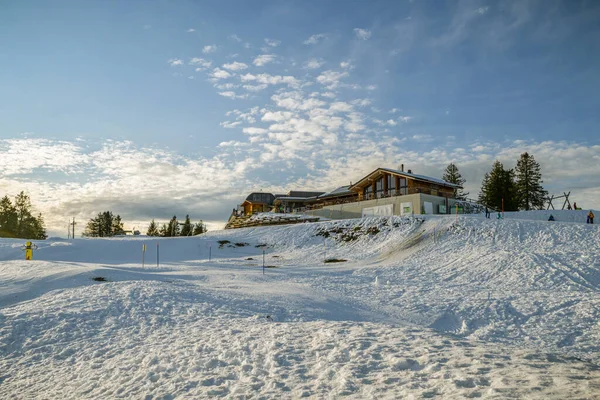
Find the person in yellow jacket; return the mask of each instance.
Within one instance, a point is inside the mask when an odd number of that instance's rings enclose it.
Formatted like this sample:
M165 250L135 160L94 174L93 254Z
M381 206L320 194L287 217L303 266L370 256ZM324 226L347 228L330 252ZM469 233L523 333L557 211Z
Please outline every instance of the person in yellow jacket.
M587 223L592 224L593 224L594 216L593 212L591 211L593 210L590 210L587 216Z

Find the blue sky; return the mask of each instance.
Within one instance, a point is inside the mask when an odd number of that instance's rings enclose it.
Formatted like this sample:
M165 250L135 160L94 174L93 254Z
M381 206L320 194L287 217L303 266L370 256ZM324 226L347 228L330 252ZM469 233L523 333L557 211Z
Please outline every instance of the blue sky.
M600 145L597 132L600 104L600 3L593 1L412 1L127 1L0 2L0 195L26 190L46 217L51 233L61 234L70 215L85 220L105 209L121 214L128 224L143 227L152 218L164 221L174 214L205 220L215 229L222 225L233 207L254 190L329 189L355 181L378 166L396 168L401 162L419 173L440 177L446 164L454 161L467 181L466 188L476 198L483 175L497 158L511 168L522 152L529 151L541 163L546 189L555 194L571 190L579 206L600 209Z

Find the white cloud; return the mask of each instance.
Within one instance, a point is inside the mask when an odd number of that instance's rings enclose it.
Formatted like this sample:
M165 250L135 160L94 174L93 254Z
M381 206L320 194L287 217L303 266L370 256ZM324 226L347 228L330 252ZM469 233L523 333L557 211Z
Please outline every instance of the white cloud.
M389 113L393 113L392 114L396 113L400 111L401 110L397 108L393 108L389 110Z
M228 83L214 84L214 87L220 90L229 90L234 89L239 87L239 84L236 84L229 82Z
M250 127L248 128L243 128L243 133L251 135L257 135L264 134L268 133L268 130L263 128Z
M299 81L292 76L288 76L272 75L266 73L254 75L248 73L240 76L241 82L256 82L260 84L272 85L285 84L289 85L294 87L299 85Z
M205 69L210 68L212 65L212 61L206 60L202 58L195 57L190 59L189 64L189 65L198 66L198 68L196 68L196 71L201 71Z
M401 116L397 119L400 121L406 123L413 119L413 117L407 116Z
M195 32L197 31L193 28L189 28L186 32L191 33Z
M371 104L371 100L367 99L356 99L351 102L354 105L361 107L365 107Z
M281 43L281 41L272 39L265 38L264 41L268 46L275 47L279 46Z
M232 91L226 91L224 92L218 92L219 95L225 97L233 99L244 99L248 98L248 95L247 94L239 95Z
M217 46L215 45L207 45L203 47L202 52L206 54L210 53L214 53L217 49Z
M232 34L228 37L231 39L239 43L243 40L239 37L239 36L235 34Z
M267 54L257 56L253 61L253 64L257 66L263 66L274 61L277 57L275 55Z
M304 68L309 69L317 69L321 67L325 62L321 60L314 59L310 59L312 60L308 60L304 65Z
M315 34L311 36L308 39L302 43L306 44L304 45L309 45L316 44L320 41L326 38L328 36L325 34Z
M477 9L476 10L475 12L481 15L485 14L489 9L489 6L484 6L486 7L481 7Z
M322 74L317 77L317 82L331 89L335 88L340 85L340 80L348 76L349 76L348 72L340 72L329 70L322 73Z
M358 39L362 40L366 40L370 39L371 35L371 31L366 29L356 28L355 27L354 32L355 34Z
M261 84L257 85L243 85L242 87L247 90L252 92L256 92L261 91L267 88L269 86L266 84Z
M178 66L183 65L183 61L181 59L173 58L175 59L170 59L167 61L170 66Z
M340 67L344 69L354 69L354 65L349 61L344 61L340 63Z
M225 122L221 122L220 125L221 126L225 128L230 128L228 129L234 128L243 123L240 121L231 122L229 121L223 121Z
M419 142L430 142L434 139L433 138L430 134L416 134L412 136L412 139Z
M226 69L235 71L240 70L247 69L248 67L248 65L244 63L235 61L237 62L235 62L226 64L225 63L222 67Z
M227 71L221 69L217 67L218 68L214 68L210 75L211 77L212 78L217 80L222 79L226 79L232 77L233 75Z

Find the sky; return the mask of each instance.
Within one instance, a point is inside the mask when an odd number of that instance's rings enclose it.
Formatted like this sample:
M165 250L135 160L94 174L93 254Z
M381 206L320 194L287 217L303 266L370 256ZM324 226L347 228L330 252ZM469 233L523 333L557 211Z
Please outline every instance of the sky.
M222 229L232 209L254 191L284 193L290 190L328 190L357 181L378 167L397 168L401 164L418 174L441 177L446 166L453 161L466 181L465 190L476 199L485 173L497 159L507 168L514 167L521 153L528 151L541 165L545 189L556 196L568 191L580 207L600 209L600 141L597 133L600 120L600 3L595 1L268 1L0 1L0 196L28 192L36 211L43 213L50 236L65 236L69 219L75 216L77 237L89 219L106 209L122 216L126 228L146 229L151 219L164 223L175 214L182 221L188 213L193 223L202 219L210 229Z

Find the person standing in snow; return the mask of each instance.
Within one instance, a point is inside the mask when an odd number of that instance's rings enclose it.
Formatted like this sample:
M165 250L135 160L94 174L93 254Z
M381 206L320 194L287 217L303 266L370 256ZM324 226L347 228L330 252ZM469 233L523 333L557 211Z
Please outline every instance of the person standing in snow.
M574 210L577 210L576 202L574 202L573 207Z
M593 224L594 216L593 212L591 211L593 210L590 210L587 216L587 223L589 224Z
M485 214L486 218L490 219L488 218L490 218L490 213L487 206L485 206Z

